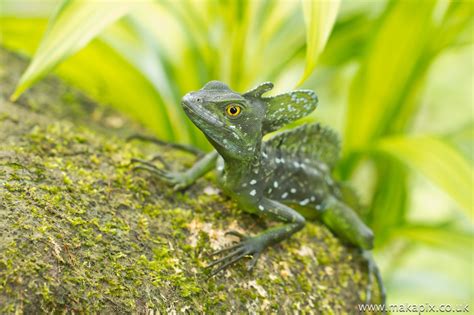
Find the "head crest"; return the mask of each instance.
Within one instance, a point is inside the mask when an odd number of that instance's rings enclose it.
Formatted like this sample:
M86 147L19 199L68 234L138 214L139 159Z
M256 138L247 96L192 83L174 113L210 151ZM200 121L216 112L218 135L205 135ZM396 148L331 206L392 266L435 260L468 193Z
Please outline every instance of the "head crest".
M291 92L275 96L274 97L262 98L266 105L266 109L265 118L263 122L262 130L264 134L277 130L290 123L306 116L313 112L317 106L318 102L318 98L315 92L308 90L297 90Z
M262 96L265 93L269 91L274 87L273 83L269 82L264 82L253 89L245 93L243 96L249 96L258 98Z
M308 90L298 90L271 97L262 97L263 94L266 93L272 89L274 85L270 82L264 82L241 96L246 97L257 98L263 101L265 105L265 117L263 121L262 132L264 134L280 129L285 125L308 115L313 111L314 111L318 103L318 98L315 92Z
M223 82L217 81L211 81L207 83L206 83L202 89L200 90L227 90L231 91L229 87L225 84Z

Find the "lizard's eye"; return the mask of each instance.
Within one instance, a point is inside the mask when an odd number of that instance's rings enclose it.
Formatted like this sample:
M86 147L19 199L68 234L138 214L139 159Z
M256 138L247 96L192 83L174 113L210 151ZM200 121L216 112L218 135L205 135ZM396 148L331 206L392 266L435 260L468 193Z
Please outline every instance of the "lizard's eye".
M231 104L227 105L225 110L227 115L234 118L240 115L241 111L241 107L239 105L235 104Z

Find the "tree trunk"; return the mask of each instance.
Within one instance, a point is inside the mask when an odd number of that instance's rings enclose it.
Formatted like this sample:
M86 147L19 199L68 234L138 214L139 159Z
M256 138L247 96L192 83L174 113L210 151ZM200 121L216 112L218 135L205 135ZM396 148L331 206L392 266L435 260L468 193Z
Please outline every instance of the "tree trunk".
M207 254L232 242L234 238L223 236L226 230L231 229L250 234L257 233L272 223L240 211L233 202L218 192L212 174L184 192L177 194L150 174L133 172L130 165L131 157L146 157L151 151L150 145L124 141L126 135L140 130L132 123L104 106L98 106L76 91L55 78L47 78L30 90L14 105L7 100L26 64L24 60L0 49L1 66L0 84L0 313L51 311L141 313L152 311L202 313L292 311L298 310L316 313L356 313L357 304L364 301L367 282L367 268L357 249L344 245L320 223L310 223L290 240L265 251L251 275L246 271L244 263L239 263L229 270L208 280L205 265L211 261ZM194 158L183 153L153 147L178 169L189 166Z

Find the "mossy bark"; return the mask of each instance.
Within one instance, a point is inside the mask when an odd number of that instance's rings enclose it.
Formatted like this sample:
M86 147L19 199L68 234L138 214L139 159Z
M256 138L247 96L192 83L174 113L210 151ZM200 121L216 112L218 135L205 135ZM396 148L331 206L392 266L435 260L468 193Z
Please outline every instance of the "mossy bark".
M132 172L130 158L147 156L150 147L125 142L123 135L137 130L118 115L95 105L77 92L52 77L42 81L14 104L8 102L7 98L25 65L19 58L0 50L2 69L0 73L1 97L0 102L0 313L51 311L141 313L153 310L164 312L257 312L302 310L315 313L354 313L358 303L364 302L368 270L357 249L344 245L321 224L312 222L290 240L266 251L252 274L247 273L243 263L209 280L204 267L209 260L206 254L235 240L224 236L225 230L232 229L251 234L259 232L271 223L240 211L235 204L216 190L212 174L183 193L176 193L148 174ZM177 169L192 163L192 157L157 148Z

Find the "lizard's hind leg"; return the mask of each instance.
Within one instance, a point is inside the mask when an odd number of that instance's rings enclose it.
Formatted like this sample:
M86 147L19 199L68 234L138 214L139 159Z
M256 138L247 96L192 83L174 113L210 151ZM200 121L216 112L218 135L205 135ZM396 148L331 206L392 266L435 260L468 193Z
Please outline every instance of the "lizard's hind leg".
M366 303L371 303L372 285L374 276L378 284L378 288L380 293L381 302L385 304L385 291L379 270L370 252L373 247L373 233L371 230L359 217L351 208L341 201L333 197L326 199L325 208L320 216L324 224L328 226L336 235L348 242L359 247L362 251L364 258L367 263L369 281L367 286Z

